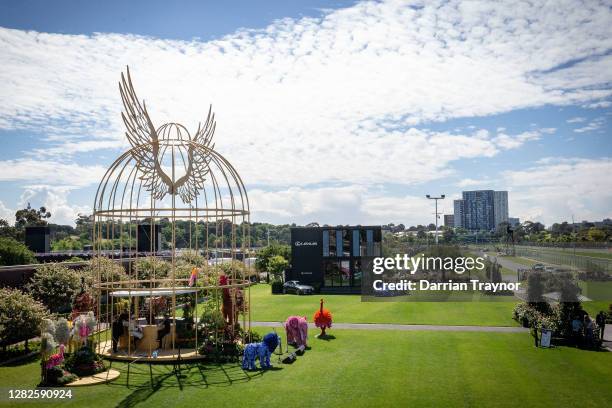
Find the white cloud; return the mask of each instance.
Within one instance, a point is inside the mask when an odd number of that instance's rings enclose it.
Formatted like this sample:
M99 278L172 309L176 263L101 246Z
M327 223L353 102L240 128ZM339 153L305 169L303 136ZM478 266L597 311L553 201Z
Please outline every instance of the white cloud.
M25 208L28 202L34 203L40 203L39 205L47 208L52 213L49 222L64 225L73 225L78 213L91 214L92 210L90 206L70 205L68 202L68 196L73 188L66 187L30 186L24 190L20 200L20 208Z
M432 203L423 197L419 197L408 195L400 197L392 197L382 190L371 191L361 186L350 186L312 188L308 189L297 187L273 191L251 190L248 197L258 203L253 214L253 219L272 222L306 224L314 221L324 224L337 225L370 223L379 224L392 222L410 224L422 223L427 221L422 214L433 213ZM444 203L441 202L440 211L444 210ZM447 207L452 207L452 202Z
M549 105L602 104L612 93L611 57L610 12L608 5L594 2L577 7L573 2L445 2L405 3L391 2L361 2L349 8L327 12L320 18L282 19L261 30L243 30L214 41L178 41L119 34L63 35L0 28L0 129L31 129L46 133L48 147L33 152L44 160L22 159L0 161L0 180L77 187L98 183L104 166L75 164L69 156L125 145L117 84L120 71L129 63L139 97L144 99L156 125L175 120L194 130L212 102L217 113L217 149L233 163L249 187L253 207L263 217L285 217L298 213L301 221L378 220L385 222L394 215L420 219L430 210L420 207L420 197L386 198L384 192L372 193L372 186L390 182L407 185L429 182L454 174L453 163L457 160L493 156L504 150L517 148L555 131L547 127L512 135L500 128L495 135L471 125L464 134L420 129L429 122L502 113L518 109ZM71 207L64 201L69 189L55 196L36 190L59 208L66 220ZM305 187L325 184L340 187Z
M511 216L517 216L524 220L537 220L548 224L560 221L568 221L573 214L576 219L597 220L612 216L609 205L612 200L612 182L608 175L612 173L612 160L608 158L599 159L561 158L546 158L534 167L519 171L507 171L502 175L509 191L509 204Z
M7 207L5 205L1 200L0 203L0 219L3 219L7 221L11 224L14 224L15 219L14 218L15 214L14 210Z
M394 2L362 2L348 8L326 12L321 18L282 19L261 30L243 30L214 41L178 41L118 34L69 35L0 29L0 57L4 63L0 76L0 127L11 128L43 129L52 135L50 154L70 154L112 146L112 140L123 140L117 83L121 69L130 64L139 97L145 98L156 125L170 120L182 122L192 130L203 117L209 103L213 103L218 115L217 148L240 168L257 156L261 163L246 177L253 183L292 183L298 178L287 175L307 172L307 165L295 167L295 156L303 163L323 163L325 168L304 182L332 181L349 176L364 180L363 174L374 174L373 183L393 175L413 183L425 172L407 161L401 168L390 166L383 173L377 164L390 153L421 147L421 133L404 130L427 121L487 115L549 104L587 103L610 95L610 58L602 55L612 47L607 5L594 3L577 7L571 3L460 3L452 1L417 4ZM427 181L442 170L448 172L448 158L421 179ZM521 141L500 138L501 148L515 148ZM394 123L400 128L380 129L385 124ZM364 147L372 146L372 156ZM104 140L96 144L90 138Z
M98 183L101 179L106 170L100 165L87 166L74 163L60 163L52 161L25 159L20 159L16 160L10 160L0 161L0 181L22 181L33 184L48 184L64 186L82 187Z
M464 187L481 186L490 183L488 179L479 180L479 179L466 178L461 180L456 184L459 187Z
M566 121L566 122L571 124L572 123L581 123L587 120L586 119L585 117L573 117L567 120Z
M534 141L540 139L542 130L534 130L523 132L517 135L510 135L503 133L498 134L493 140L500 148L505 149L513 149L517 148L521 146L525 143L529 141ZM546 128L545 133L551 134L550 128Z
M594 131L599 129L603 126L605 122L605 118L603 117L598 117L589 122L586 126L580 128L574 129L574 132L579 133L585 133Z
M582 106L582 107L590 109L594 109L607 108L611 106L612 106L612 101L600 101L598 102L591 103L583 105Z

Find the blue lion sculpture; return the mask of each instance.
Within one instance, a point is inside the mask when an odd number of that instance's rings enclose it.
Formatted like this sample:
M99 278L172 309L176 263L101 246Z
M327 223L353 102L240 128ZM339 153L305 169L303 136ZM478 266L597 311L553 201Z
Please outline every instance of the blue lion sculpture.
M280 343L280 337L275 333L268 333L263 338L262 342L256 343L250 343L245 346L242 362L242 369L255 370L256 366L255 362L258 357L262 369L271 368L270 357L276 348Z

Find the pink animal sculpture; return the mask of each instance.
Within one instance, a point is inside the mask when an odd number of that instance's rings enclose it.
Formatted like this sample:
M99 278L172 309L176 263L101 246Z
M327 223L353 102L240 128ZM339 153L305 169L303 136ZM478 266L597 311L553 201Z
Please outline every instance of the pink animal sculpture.
M286 319L285 326L288 344L292 344L298 347L302 346L307 347L308 325L306 317L298 316L291 316Z

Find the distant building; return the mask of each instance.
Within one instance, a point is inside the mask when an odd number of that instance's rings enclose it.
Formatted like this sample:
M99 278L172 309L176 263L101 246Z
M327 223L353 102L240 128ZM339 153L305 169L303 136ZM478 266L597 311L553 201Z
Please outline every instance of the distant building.
M455 226L454 221L454 215L452 214L448 215L444 215L444 226L447 227L453 227Z
M520 219L518 218L513 217L509 217L508 220L509 225L512 227L518 227L516 226L520 225Z
M509 215L508 206L508 191L494 191L494 201L493 205L494 209L494 226L496 229L498 225L505 222L508 222Z
M508 191L477 190L475 191L466 191L462 192L462 200L454 200L454 226L464 228L470 230L494 230L500 223L507 222L509 217L508 200Z
M308 227L291 227L291 247L292 259L291 268L286 272L285 280L298 280L302 283L311 285L318 284L323 291L332 291L338 288L342 289L360 291L362 278L373 257L381 257L382 230L380 226L348 226L326 227L312 226Z
M453 204L454 206L454 214L453 219L455 228L463 228L464 224L463 225L464 214L463 207L464 203L463 200L454 200Z
M464 204L463 203L464 216L463 223L465 229L472 230L492 230L495 228L494 215L494 190L479 190L477 191L466 191L462 192Z

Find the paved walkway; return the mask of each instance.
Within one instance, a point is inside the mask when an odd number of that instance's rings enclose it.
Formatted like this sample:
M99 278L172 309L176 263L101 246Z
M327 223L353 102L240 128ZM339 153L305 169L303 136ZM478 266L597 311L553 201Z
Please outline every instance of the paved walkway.
M387 330L410 331L452 331L457 332L461 331L468 332L492 332L521 333L528 332L529 328L517 327L491 326L461 326L439 325L425 325L393 324L363 323L334 323L332 328L341 329L372 330ZM258 322L251 322L252 326L283 328L283 323L279 322ZM314 329L315 327L314 323L309 323L309 328Z

